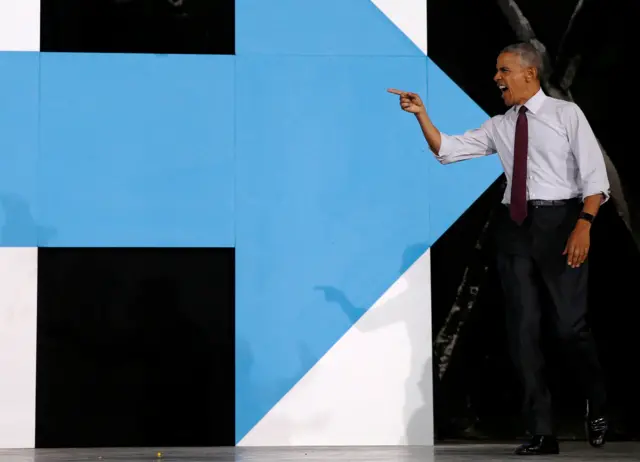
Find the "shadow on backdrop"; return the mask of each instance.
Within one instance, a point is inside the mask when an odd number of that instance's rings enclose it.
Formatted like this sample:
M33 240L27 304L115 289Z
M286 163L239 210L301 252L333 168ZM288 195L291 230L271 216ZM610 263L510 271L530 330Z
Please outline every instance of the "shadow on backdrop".
M37 224L32 212L30 204L23 198L14 194L4 193L0 193L0 209L4 215L4 221L0 229L0 245L5 246L22 246L27 247L46 246L56 235L56 231L53 227L40 226Z
M415 299L409 289L412 284L420 284L429 285L430 281L410 280L407 288L401 289L396 292L387 300L383 302L386 306L393 303L392 307L385 306L384 311L378 309L374 316L368 318L366 323L358 322L368 309L356 306L342 290L331 286L318 286L314 289L323 293L326 301L337 305L348 318L354 327L366 333L396 323L402 323L408 337L413 357L424 348L424 338L428 333L429 326L424 326L411 322L403 317L404 311L398 307L414 305ZM424 444L426 430L432 426L433 416L433 406L432 377L433 369L431 356L417 368L415 364L421 362L414 358L410 361L412 367L405 386L406 391L404 417L407 431L404 439L397 443L401 445L419 445ZM411 266L428 250L428 243L416 243L406 248L403 253L399 270L399 277L406 275ZM416 411L416 399L421 401ZM382 312L384 316L377 314ZM420 396L416 396L416 390Z

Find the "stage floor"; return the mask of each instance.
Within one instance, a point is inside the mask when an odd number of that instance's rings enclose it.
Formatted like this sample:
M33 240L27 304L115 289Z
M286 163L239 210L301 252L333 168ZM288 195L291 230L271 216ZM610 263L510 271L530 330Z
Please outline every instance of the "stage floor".
M144 449L137 448L125 449L49 449L27 450L0 450L0 462L47 462L80 461L147 462L151 461L178 462L229 462L234 461L275 462L300 461L313 462L342 461L357 461L368 462L391 461L397 462L498 461L514 460L512 453L514 444L461 444L457 445L438 445L435 449L399 447L315 448L178 448L158 449L154 448ZM572 460L584 462L607 460L613 461L640 460L640 443L610 443L602 450L592 449L582 442L566 442L561 444L561 456L563 460ZM546 461L557 460L558 456L534 457L538 461ZM158 451L162 451L162 457L157 456Z

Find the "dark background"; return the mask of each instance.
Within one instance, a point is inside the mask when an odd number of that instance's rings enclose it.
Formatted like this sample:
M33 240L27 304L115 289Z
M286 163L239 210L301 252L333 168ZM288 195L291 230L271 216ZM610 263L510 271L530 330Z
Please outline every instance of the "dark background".
M211 54L226 55L235 53L235 0L41 0L41 52L67 52L187 54Z
M582 108L619 175L629 215L621 218L616 199L604 205L592 230L592 247L590 259L590 321L607 376L611 405L612 439L640 439L639 403L640 377L635 370L640 350L640 309L635 289L640 279L640 259L637 218L640 213L640 185L635 179L640 163L635 135L639 118L634 112L639 98L631 70L639 42L635 35L640 15L639 2L587 0L566 34L577 0L517 0L516 4L529 21L537 39L546 47L550 64L547 84L569 95ZM432 248L433 331L434 339L445 325L445 320L454 303L466 268L473 272L475 279L462 285L463 294L478 286L477 298L463 318L464 322L448 368L441 381L435 379L436 431L438 439L457 438L511 439L522 435L520 386L513 371L507 350L502 292L496 272L490 240L480 251L474 247L494 209L501 201L504 178L500 177ZM507 20L499 0L428 0L429 57L441 68L490 116L504 113L505 108L493 81L497 55L504 46L523 39L522 32ZM544 344L548 351L548 375L551 382L559 437L584 439L583 421L584 403L574 392L575 385L554 353L552 339L546 338ZM571 84L562 83L565 70L571 62L579 62ZM436 367L441 359L436 348L433 361Z
M234 446L235 398L234 249L108 248L40 248L38 270L38 306L36 447Z

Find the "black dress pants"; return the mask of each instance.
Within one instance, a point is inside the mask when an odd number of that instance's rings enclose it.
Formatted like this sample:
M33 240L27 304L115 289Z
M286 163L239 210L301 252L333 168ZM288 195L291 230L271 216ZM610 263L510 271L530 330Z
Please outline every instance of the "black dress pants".
M542 315L551 320L550 326L562 350L558 352L575 375L581 387L582 396L589 400L590 414L598 417L605 412L606 394L603 375L592 336L585 319L587 308L587 294L588 260L578 268L571 268L567 263L567 256L561 254L576 223L583 203L575 199L559 205L529 205L528 217L520 227L512 221L506 206L500 207L497 219L497 263L506 300L506 324L511 355L524 389L523 411L527 420L529 430L532 434L553 435L551 397L543 376L544 360L540 343L541 321Z

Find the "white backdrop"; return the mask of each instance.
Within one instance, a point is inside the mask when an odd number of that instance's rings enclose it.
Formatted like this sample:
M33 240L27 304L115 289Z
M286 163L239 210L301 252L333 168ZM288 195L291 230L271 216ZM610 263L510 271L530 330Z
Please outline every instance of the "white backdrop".
M36 342L37 322L37 248L6 248L0 248L0 448L33 448L35 443Z
M240 442L238 446L320 446L359 445L368 446L397 445L432 446L434 437L433 416L430 256L428 249L383 295L319 361L266 415Z

